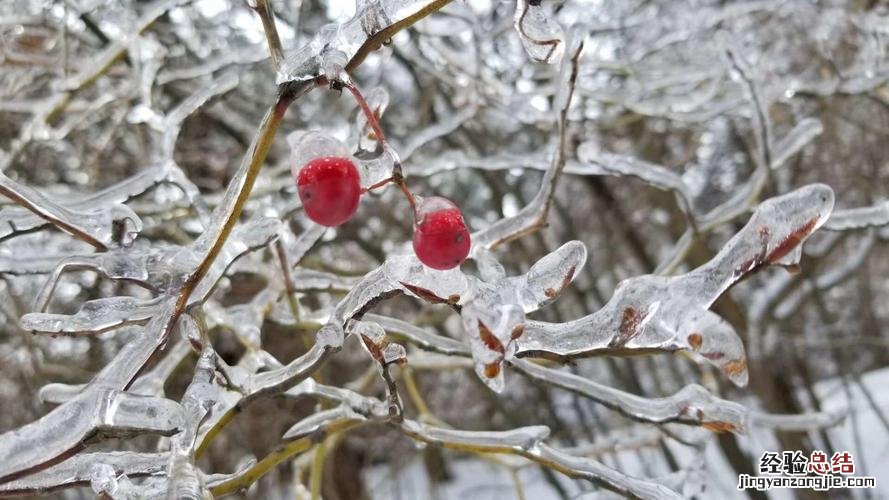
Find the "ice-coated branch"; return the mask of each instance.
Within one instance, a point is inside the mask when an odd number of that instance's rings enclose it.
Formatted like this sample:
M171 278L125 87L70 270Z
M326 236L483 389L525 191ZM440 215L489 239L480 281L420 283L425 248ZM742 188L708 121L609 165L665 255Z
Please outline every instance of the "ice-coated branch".
M343 337L332 338L320 331L316 338L316 342L308 352L284 366L260 373L252 373L259 368L249 356L240 362L246 366L227 367L222 363L220 367L225 373L232 391L224 399L220 399L216 404L211 415L202 426L198 434L196 456L200 456L215 437L232 419L241 409L256 399L285 391L310 376L326 362L327 358L341 348Z
M564 49L564 34L560 25L551 19L549 15L545 12L546 8L541 2L529 0L516 0L516 8L514 16L514 27L528 55L536 61L547 63L559 63Z
M452 0L410 0L399 2L388 2L376 0L362 4L363 8L358 9L353 18L346 22L338 25L328 25L322 28L310 43L285 56L278 69L277 79L279 84L290 82L313 80L321 76L333 81L342 79L340 72L350 74L362 64L368 55L381 47L398 32L409 27L447 5Z
M89 485L96 467L100 464L110 466L118 475L122 474L132 478L148 476L158 476L164 473L169 459L169 453L143 453L131 452L100 452L79 454L37 473L15 480L0 484L0 496L44 495L72 487Z
M0 170L0 194L10 199L61 230L91 245L100 251L119 245L128 246L142 229L142 220L127 205L117 204L92 209L88 211L74 209L55 202L41 192L12 180ZM14 222L10 219L5 226L9 227L13 232L25 229L14 226ZM0 211L0 221L7 218Z
M139 396L125 392L157 350L164 345L178 318L175 314L176 299L168 296L163 299L151 321L121 349L110 363L105 366L81 392L36 421L8 432L0 436L0 484L53 465L81 449L85 441L96 436L119 436L147 432L171 435L181 430L184 423L181 406L172 401L152 396Z
M183 329L190 330L188 336L198 335L204 345L195 369L195 374L182 399L181 404L185 414L185 422L183 430L171 439L171 449L167 469L168 487L167 498L203 498L206 490L203 475L195 465L195 450L198 427L217 402L219 396L218 386L214 384L216 360L216 355L209 343L209 339L191 317L187 315L182 317Z
M824 229L834 231L839 231L872 227L879 227L889 225L889 200L884 200L872 206L848 209L836 210L825 224Z
M144 300L127 297L117 297L98 299L84 303L75 315L45 314L62 274L72 270L92 270L109 279L138 284L153 292L173 292L183 283L195 262L190 247L174 247L144 250L126 249L116 249L107 252L67 257L60 260L42 288L36 300L35 313L25 315L22 319L26 329L54 334L96 334L115 327L147 320L158 299ZM229 267L243 255L267 246L281 232L278 219L256 218L237 228L223 246L219 258L211 267L208 277L202 281L195 293L198 302L205 300Z
M261 20L273 66L276 71L278 71L284 56L284 50L277 29L274 13L271 4L266 0L247 0L248 5L257 13Z
M661 424L672 422L703 427L714 431L742 433L751 427L762 427L786 430L814 429L836 425L846 416L844 412L826 413L822 412L799 415L780 415L758 412L738 403L716 397L700 385L689 385L670 397L658 398L648 398L625 392L563 370L548 368L525 359L512 359L509 364L532 379L571 391L591 399L612 409L631 419L646 423ZM453 356L471 356L470 351L464 344L396 319L369 313L366 318L382 326L389 334L429 351L437 352Z
M57 463L83 448L85 441L97 435L108 437L124 437L140 433L154 433L164 435L172 435L182 430L184 419L181 407L173 401L155 397L134 395L113 389L89 388L37 421L0 435L0 484Z
M772 126L768 111L769 103L764 101L764 97L755 81L751 70L746 63L734 49L728 49L726 53L732 68L736 71L744 86L753 108L753 123L756 134L756 142L759 155L759 168L767 170L773 166L772 152Z
M829 218L834 202L833 191L826 185L814 184L761 203L743 229L733 237L713 259L689 273L672 277L648 275L628 279L620 283L608 303L600 310L582 318L564 323L527 322L524 335L518 340L517 356L544 356L566 359L596 355L623 355L659 351L688 351L694 358L712 363L736 384L743 385L747 383L747 365L743 345L731 326L708 309L727 289L746 275L770 264L789 266L797 264L801 253L800 245Z
M661 484L626 475L595 460L571 455L550 446L543 442L549 435L549 428L542 426L526 427L503 431L466 431L441 428L405 419L401 430L407 435L417 440L458 450L478 452L514 454L528 459L569 476L594 482L609 490L631 497L646 499L680 499L681 495Z
M693 227L695 223L695 215L692 192L682 176L661 165L654 164L623 155L599 152L597 145L591 142L586 142L578 146L577 153L578 159L592 170L589 175L596 175L595 171L600 171L602 175L614 175L635 177L659 189L675 192L681 210L686 214Z
M770 168L774 170L779 168L785 165L788 159L800 152L807 145L823 132L823 125L821 121L815 118L804 118L797 123L789 132L774 145L774 153L771 159Z
M506 431L467 431L444 428L406 419L393 426L401 432L415 440L471 453L490 453L518 455L570 476L595 482L610 490L640 498L682 498L664 485L627 476L594 460L575 456L547 445L544 441L549 435L549 429L544 426L523 427ZM241 473L220 483L211 485L211 491L217 495L236 491L251 484L285 457L306 451L314 444L335 433L371 422L390 422L386 403L360 395L346 389L328 387L307 380L287 392L288 396L308 395L339 402L340 406L317 413L297 423L285 433L284 442L277 450Z
M575 87L579 70L580 60L584 45L584 32L577 26L571 33L570 42L569 57L563 60L559 80L559 91L557 99L558 113L557 125L558 131L558 142L550 165L541 182L541 187L533 199L514 216L499 220L487 228L472 235L473 252L480 248L490 249L542 227L546 224L548 213L557 184L565 167L569 153L568 148L567 116L575 91Z
M804 281L783 300L774 307L773 315L778 319L786 319L795 314L804 301L811 296L835 286L844 281L853 277L855 271L859 270L866 262L868 257L875 246L876 238L872 232L866 235L853 251L845 255L845 262L831 269L826 270L813 279Z
M83 335L97 335L111 330L133 325L144 325L157 311L161 300L156 298L145 300L126 296L95 299L83 302L77 312L71 315L44 313L31 313L24 315L21 319L21 325L23 329L39 334L80 336Z
M79 214L87 214L99 207L126 206L122 203L146 192L153 187L163 183L175 185L185 193L191 203L200 210L202 204L197 188L187 178L179 167L169 158L150 165L133 176L93 193L73 198L67 198L59 204L62 209ZM24 208L16 206L0 208L0 240L5 240L47 224L46 220L37 214Z
M763 427L784 430L807 430L835 426L846 416L844 412L820 412L798 415L777 415L758 412L744 405L715 397L702 386L694 384L685 387L671 396L660 398L647 398L627 393L565 371L550 369L522 359L514 359L512 365L532 378L588 397L632 419L644 422L660 424L673 422L704 427L712 431L744 433L749 427Z
M460 312L465 333L471 346L478 376L495 391L500 392L504 386L503 363L509 360L515 351L517 339L521 337L525 328L525 315L547 305L558 297L570 284L586 261L587 253L585 246L578 241L571 241L542 258L523 275L508 277L485 249L480 249L476 254L482 273L481 279L456 269L440 272L424 267L413 254L396 254L386 260L383 265L367 274L334 309L322 331L334 336L344 336L343 328L349 320L361 318L375 303L398 293L404 293L434 304L448 304Z
M31 141L37 131L54 122L70 103L73 96L93 83L123 57L130 48L133 40L151 27L155 21L176 7L182 4L186 0L157 0L147 6L144 14L139 18L134 26L126 30L126 35L108 46L91 61L84 65L85 69L69 77L62 83L60 91L54 94L42 103L31 123L24 127L18 141L13 148L14 153L20 151L24 144Z

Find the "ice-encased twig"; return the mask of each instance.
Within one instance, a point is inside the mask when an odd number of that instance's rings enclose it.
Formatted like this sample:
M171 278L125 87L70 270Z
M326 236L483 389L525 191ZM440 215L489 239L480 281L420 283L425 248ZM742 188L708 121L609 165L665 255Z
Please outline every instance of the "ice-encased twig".
M191 246L143 250L129 250L117 249L106 252L86 255L76 255L62 259L55 268L41 290L36 301L36 312L25 316L35 330L51 333L99 333L115 326L125 324L125 320L145 321L149 316L150 301L139 300L125 297L98 299L91 305L84 304L80 312L75 315L55 315L45 314L61 276L70 270L92 270L111 280L119 280L137 284L155 292L171 292L181 286L190 271L195 259ZM236 228L220 250L219 256L210 268L207 275L194 292L198 302L206 298L229 267L238 259L247 253L264 247L276 237L280 230L280 220L271 218L257 218ZM112 307L106 310L95 306Z
M807 430L835 426L845 417L845 412L819 412L796 415L781 415L761 413L741 404L715 397L702 386L694 384L686 386L673 395L661 398L647 398L627 393L565 371L549 369L523 359L512 360L512 365L532 378L588 397L632 419L657 424L673 422L691 425L698 425L714 431L743 433L750 427L772 428L779 430Z
M120 432L124 427L136 432L155 432L173 434L182 427L181 407L175 402L156 397L138 396L123 392L131 383L151 356L164 342L174 324L173 312L175 305L173 298L166 298L159 310L141 333L123 347L114 358L87 386L82 392L36 421L0 435L0 484L56 463L82 447L85 440L103 429L107 432ZM114 420L117 411L123 411L122 420ZM147 410L154 413L156 418L146 415Z
M452 0L403 0L396 2L380 1L376 0L362 4L353 17L344 23L324 26L310 42L301 48L286 54L277 71L277 82L281 84L290 82L314 80L317 76L324 76L332 80L340 80L341 74L327 74L326 61L333 56L342 61L343 65L338 69L349 73L359 66L370 53L377 49L399 31L412 25L423 18L447 5Z
M202 424L197 437L198 447L195 453L199 456L214 437L240 410L254 400L278 392L283 392L310 376L325 363L328 357L340 349L342 345L342 337L336 338L320 332L316 337L316 342L308 352L282 367L261 373L252 373L253 367L249 367L249 372L239 366L224 368L233 390L224 400L218 400L210 417Z
M758 412L738 403L716 397L700 385L690 385L673 395L662 398L648 398L625 392L565 371L545 367L524 359L512 359L511 365L533 379L574 392L594 400L630 418L641 422L659 424L672 422L704 427L714 431L742 433L751 427L763 427L787 430L804 430L836 425L845 416L844 412L820 412L798 415L781 415ZM471 356L470 351L464 344L396 319L369 313L365 318L383 326L388 333L427 350L446 354L450 356Z
M154 433L164 435L171 435L181 431L184 421L181 406L173 401L155 397L134 395L117 390L104 388L89 388L35 422L0 435L0 484L56 463L81 449L86 441L96 435L110 437L123 437L137 433Z
M270 3L266 0L251 0L246 3L257 13L260 18L266 38L268 48L275 71L278 71L284 54L282 43L277 30L274 12Z
M455 113L449 116L444 120L417 132L403 147L398 148L402 162L406 162L414 153L417 150L427 143L451 133L473 117L478 112L478 105L474 103L470 103ZM413 167L410 174L414 174Z
M838 210L834 211L831 217L824 225L824 229L834 231L839 231L855 229L861 229L869 227L877 227L889 225L889 200L885 200L871 206Z
M171 439L171 450L167 468L168 486L167 498L192 499L199 500L205 497L205 488L203 474L195 465L195 450L198 427L214 406L220 394L219 386L214 384L216 359L216 353L209 344L209 339L203 338L204 346L195 368L195 374L182 399L181 404L185 414L185 422L183 430ZM184 324L191 323L184 328L198 329L191 317L186 315L181 320Z
M595 460L575 456L547 445L544 441L549 435L549 428L542 426L523 427L504 431L468 431L444 428L406 419L395 427L401 432L415 440L473 453L494 453L518 455L570 476L595 482L610 490L641 498L682 498L664 485L628 476ZM310 395L342 403L338 407L317 413L297 423L284 436L283 452L271 454L251 468L212 486L213 493L219 495L237 490L251 473L255 475L264 473L282 459L281 455L288 456L305 451L313 444L334 433L371 422L389 422L385 402L354 393L346 389L329 387L307 380L287 392L289 396Z
M559 23L551 19L545 11L547 7L540 3L527 0L516 0L516 8L514 16L514 27L526 51L530 57L539 62L552 63L559 63L564 50L564 33Z
M172 160L176 141L180 133L184 120L211 99L217 96L228 92L237 87L239 80L238 75L233 72L228 72L206 85L202 85L198 91L188 96L167 114L163 122L163 145L161 150L164 157Z
M556 186L567 162L568 155L567 117L574 93L584 41L585 33L577 26L571 33L568 53L570 57L563 59L559 80L559 91L556 101L559 112L557 121L558 133L558 141L551 163L542 180L541 187L532 200L515 215L498 221L487 228L472 235L473 252L482 247L489 249L532 231L546 224L548 213Z
M602 152L597 151L598 145L592 142L587 142L580 145L577 152L579 159L585 163L589 163L608 174L636 177L657 188L665 190L674 191L688 203L692 198L690 191L680 175L663 166L636 159L628 156Z
M854 250L844 255L845 262L831 269L824 270L820 275L811 280L804 281L794 290L775 305L773 314L776 319L783 320L792 316L806 299L813 295L835 286L844 281L853 277L853 273L862 267L866 262L876 242L876 238L873 232L868 232L856 246Z
M160 475L164 473L169 457L169 453L145 453L130 451L126 452L100 452L79 454L41 471L19 479L0 484L0 496L43 495L71 487L89 485L94 467L98 464L105 464L111 466L117 474L122 474L133 478Z
M83 211L71 208L55 202L39 191L14 181L0 171L0 194L7 197L59 229L91 245L100 251L119 245L128 246L142 229L142 221L130 208L122 204L115 204ZM28 229L16 227L13 220L0 213L0 223L11 228L13 232Z
M353 287L344 299L338 303L324 328L332 335L344 335L343 329L348 321L359 318L375 303L397 293L406 293L431 303L450 305L460 311L465 331L471 346L478 376L495 391L502 391L504 382L502 365L512 357L518 339L524 330L525 315L547 305L558 297L572 281L586 261L586 247L578 241L571 241L542 258L523 275L509 277L495 273L480 279L456 269L443 272L431 270L421 264L413 254L396 254L386 260L383 265L369 273ZM487 250L481 249L475 253L481 268L493 256L486 254Z
M196 187L190 182L179 167L170 160L163 160L149 166L138 173L122 181L90 194L64 197L59 206L76 213L87 213L98 207L111 207L122 204L132 198L142 194L158 184L165 183L174 184L195 204L199 194ZM30 231L47 224L45 219L23 207L5 207L0 212L0 241Z
M627 279L619 284L611 300L600 310L583 318L564 323L527 322L524 336L519 338L517 356L546 356L564 359L596 355L626 355L658 351L687 351L697 359L707 361L717 366L736 384L745 386L747 379L747 364L742 343L730 325L709 310L714 301L732 285L749 273L769 264L788 266L796 264L801 254L800 244L829 218L834 202L833 191L826 185L814 184L761 203L743 229L731 239L713 259L689 273L673 277L648 275Z
M383 327L389 334L393 334L397 337L402 337L419 346L425 350L429 350L450 356L471 356L470 350L465 343L446 337L434 334L424 329L404 321L395 318L369 313L363 317L369 321L373 321Z
M143 325L154 315L158 308L161 299L156 298L145 300L127 296L95 299L83 302L77 312L71 315L46 313L31 313L24 315L21 319L21 328L36 333L54 335L84 336L101 334L110 330L132 325Z
M774 145L774 153L771 160L770 168L774 170L783 166L789 158L793 156L799 152L815 138L823 132L823 125L821 121L816 118L804 118L797 123L785 136Z
M604 174L636 177L645 182L657 188L674 192L678 200L679 206L693 224L696 218L691 190L683 179L681 175L665 167L636 159L629 156L598 152L598 146L591 142L587 142L578 146L577 154L580 161L588 165L594 169L601 170Z

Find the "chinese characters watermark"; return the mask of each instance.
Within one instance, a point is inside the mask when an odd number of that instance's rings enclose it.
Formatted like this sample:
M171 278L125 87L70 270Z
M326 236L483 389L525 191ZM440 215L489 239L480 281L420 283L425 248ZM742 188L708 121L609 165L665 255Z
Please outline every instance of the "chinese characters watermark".
M759 476L739 475L738 490L755 489L761 491L780 488L825 490L847 488L875 488L875 477L855 477L855 465L853 455L847 451L839 451L832 454L829 459L826 453L816 449L808 457L799 451L769 452L762 453L759 463Z

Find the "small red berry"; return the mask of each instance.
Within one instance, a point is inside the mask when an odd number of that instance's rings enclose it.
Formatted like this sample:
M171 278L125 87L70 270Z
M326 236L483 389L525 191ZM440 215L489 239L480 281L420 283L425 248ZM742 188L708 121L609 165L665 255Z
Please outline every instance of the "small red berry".
M422 263L431 268L439 270L446 270L459 266L468 256L470 248L470 235L461 212L457 206L449 200L439 197L431 197L422 200L418 205L413 238L413 246L416 255Z
M313 159L301 168L297 176L298 194L308 217L316 223L330 227L341 225L350 219L357 210L361 193L359 173L353 162L349 158L330 156Z

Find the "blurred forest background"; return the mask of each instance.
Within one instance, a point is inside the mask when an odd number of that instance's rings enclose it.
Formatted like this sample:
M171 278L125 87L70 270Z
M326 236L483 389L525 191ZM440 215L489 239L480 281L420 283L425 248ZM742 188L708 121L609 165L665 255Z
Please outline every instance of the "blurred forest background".
M406 347L407 364L384 371L353 335L314 372L316 381L385 402L391 376L408 420L468 431L501 431L540 424L551 430L545 442L570 454L698 498L886 498L889 445L889 44L889 3L869 0L607 1L457 0L394 36L349 73L368 97L415 193L447 196L460 206L472 232L517 215L535 197L561 147L565 162L544 227L491 249L509 276L522 275L542 257L572 239L584 243L589 256L557 301L528 318L560 324L602 309L622 280L646 274L681 275L709 261L743 227L759 202L813 183L827 183L835 193L834 217L806 241L798 269L764 268L724 293L711 308L734 328L746 348L749 384L737 387L717 369L676 352L617 352L546 367L622 391L616 400L643 397L637 412L598 390L572 390L507 366L503 393L491 391L475 373L465 346L465 331L455 309L402 294L376 303L365 320L377 322ZM221 205L278 90L260 11L265 4L231 0L5 0L0 9L0 308L0 433L31 423L69 399L146 330L161 292L133 279L108 279L131 261L97 263L95 256L115 247L129 252L184 248L203 234L209 212ZM192 320L223 364L251 374L273 372L310 351L315 334L347 293L411 239L412 216L397 188L364 195L357 217L339 228L322 230L303 217L291 174L293 132L315 129L358 149L373 150L375 142L351 94L322 88L299 99L286 113L238 226L266 217L284 225L220 275ZM404 426L371 425L326 435L266 468L255 465L281 448L290 426L336 406L290 389L299 381L293 377L243 404L193 460L202 494L232 483L247 498L389 499L394 498L597 498L616 494L583 477L571 478L543 462L414 439ZM859 475L877 476L876 491L738 492L737 474L757 474L762 452L787 450L852 451ZM394 23L427 1L274 0L269 3L286 57L298 57L300 47L323 51L316 37L355 17ZM694 383L757 414L811 414L817 423L801 428L751 418L744 429L659 421L645 410ZM201 342L181 340L182 319L165 350L144 367L157 396L180 402L195 377ZM60 497L129 496L135 491L167 491L168 462L128 478L90 464ZM174 438L111 433L89 441L88 452L166 452ZM16 192L96 231L101 247L28 215ZM190 262L188 255L168 251L147 262L148 273L164 274L173 261ZM139 303L96 303L71 331L72 318L86 301L125 296ZM417 329L442 340L431 353ZM253 481L230 483L242 471L259 471ZM571 36L585 41L575 62ZM561 125L564 90L573 90ZM356 39L340 45L351 58ZM462 269L478 275L476 259Z

